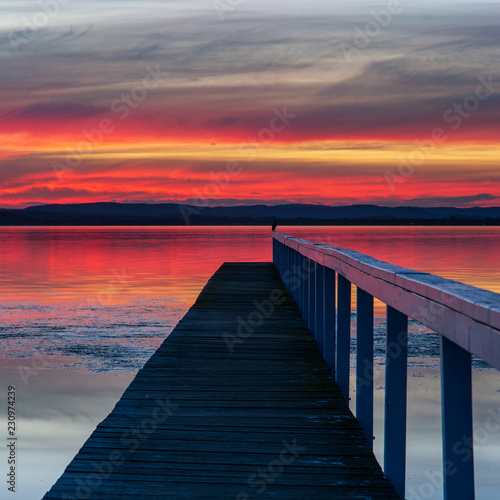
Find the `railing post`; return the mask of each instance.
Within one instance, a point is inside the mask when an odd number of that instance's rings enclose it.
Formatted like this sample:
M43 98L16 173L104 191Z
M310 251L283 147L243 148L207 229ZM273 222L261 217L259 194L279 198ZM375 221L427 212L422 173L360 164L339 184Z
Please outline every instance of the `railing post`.
M277 242L275 238L273 236L272 238L272 256L273 262L278 268L277 249Z
M283 242L282 247L282 273L283 275L286 270L286 264L287 248L285 244Z
M325 318L324 320L325 302L324 277L324 266L320 264L316 264L316 291L315 295L316 301L316 319L315 321L316 337L320 351L324 357L325 353L324 348L325 343L324 336L324 330Z
M282 274L282 270L283 254L283 245L280 241L278 244L278 269L280 273L281 274Z
M316 337L315 321L316 311L316 299L315 295L316 289L316 274L317 264L315 261L311 261L309 277L309 303L308 322L308 326L315 339Z
M284 272L284 274L286 274L288 270L289 263L290 249L286 244L284 247L285 251Z
M301 285L300 262L300 254L298 250L294 250L294 259L293 274L295 290L295 299L300 308L300 297Z
M326 267L324 269L324 282L325 296L324 305L325 309L324 320L325 321L324 328L325 335L324 350L324 357L331 370L332 375L335 377L336 340L336 312L335 308L336 304L335 297L335 280L336 274L334 270Z
M471 500L475 499L474 476L473 441L473 423L471 354L453 342L441 335L441 370L442 414L443 456L444 490L444 500L453 500L458 499Z
M302 313L302 317L304 317L305 305L305 295L306 277L306 273L304 272L305 264L305 258L299 251L298 256L299 260L298 261L298 274L300 282L299 295L299 306Z
M288 250L288 246L287 248L286 244L283 244L283 274L286 272L287 266Z
M358 287L357 290L357 318L356 363L356 416L365 432L370 445L373 445L373 381L374 377L373 356L373 327L374 323L373 314L373 296Z
M338 300L337 312L338 316L337 321L337 350L336 373L336 380L340 390L346 401L349 401L349 386L350 364L350 341L351 303L351 282L338 273L338 291L337 302Z
M275 240L276 242L276 261L275 263L279 273L280 273L281 276L281 253L282 243L277 240Z
M298 303L298 286L296 286L296 276L297 260L297 256L298 252L294 249L293 248L292 253L291 278L293 293L292 291L294 300Z
M277 267L280 274L281 276L282 274L282 269L283 249L283 245L282 243L277 241Z
M311 271L312 263L308 257L304 256L306 268L305 276L304 281L304 304L303 317L309 327L309 321L310 299L310 289Z
M407 409L407 354L408 320L407 316L392 307L387 306L387 321L385 391L384 467L384 472L391 482L402 499L405 497L406 463L406 431Z
M303 313L303 306L302 302L303 296L303 276L301 271L302 261L302 256L298 250L297 252L297 275L299 286L298 284L297 297L297 303L302 313Z

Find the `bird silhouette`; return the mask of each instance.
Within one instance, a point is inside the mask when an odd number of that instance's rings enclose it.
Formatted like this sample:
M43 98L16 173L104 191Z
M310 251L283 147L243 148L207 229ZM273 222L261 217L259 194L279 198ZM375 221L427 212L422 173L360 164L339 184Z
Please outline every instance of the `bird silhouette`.
M277 226L277 222L274 222L272 226L272 231L274 232Z

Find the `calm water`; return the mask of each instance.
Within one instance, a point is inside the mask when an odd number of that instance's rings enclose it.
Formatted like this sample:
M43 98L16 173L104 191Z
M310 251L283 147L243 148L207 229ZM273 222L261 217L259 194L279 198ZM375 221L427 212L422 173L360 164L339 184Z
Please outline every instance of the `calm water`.
M16 385L19 432L18 461L18 490L14 498L37 500L49 489L98 423L108 414L134 375L164 339L193 302L206 281L224 261L271 261L271 242L269 228L181 227L177 228L0 228L0 306L1 324L0 377L4 396L8 385ZM315 241L357 250L397 264L500 292L500 270L498 266L500 228L386 227L286 227L283 232ZM409 388L408 498L442 498L439 482L431 472L441 469L438 336L412 321ZM500 461L500 432L486 432L484 424L490 413L500 413L500 375L476 360L474 376L477 499L498 499L498 465ZM379 342L377 351L375 450L381 461L383 389L382 345L385 308L379 303L376 308L376 332ZM1 447L0 470L3 477L7 469L6 451ZM5 425L1 425L0 438L7 438ZM5 400L0 405L4 423L6 406Z

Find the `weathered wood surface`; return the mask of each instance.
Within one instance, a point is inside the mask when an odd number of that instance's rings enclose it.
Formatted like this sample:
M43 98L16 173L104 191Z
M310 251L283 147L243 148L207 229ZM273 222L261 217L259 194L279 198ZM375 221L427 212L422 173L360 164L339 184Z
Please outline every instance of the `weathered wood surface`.
M500 294L430 274L408 269L382 261L356 251L316 243L274 232L273 238L314 261L336 271L350 281L386 304L429 327L473 354L500 370Z
M97 428L44 499L218 499L248 500L273 498L281 500L390 499L398 498L374 457L361 428L347 407L295 303L285 288L274 265L267 263L225 263L210 280L194 305L132 382L112 412ZM241 321L253 323L251 330L243 328ZM245 338L235 337L239 328Z

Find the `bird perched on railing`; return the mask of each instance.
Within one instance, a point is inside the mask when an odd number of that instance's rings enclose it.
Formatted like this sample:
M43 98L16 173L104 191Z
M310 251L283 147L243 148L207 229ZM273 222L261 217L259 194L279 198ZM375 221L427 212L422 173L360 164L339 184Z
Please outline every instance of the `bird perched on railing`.
M277 226L277 222L274 222L272 226L272 231L274 232Z

